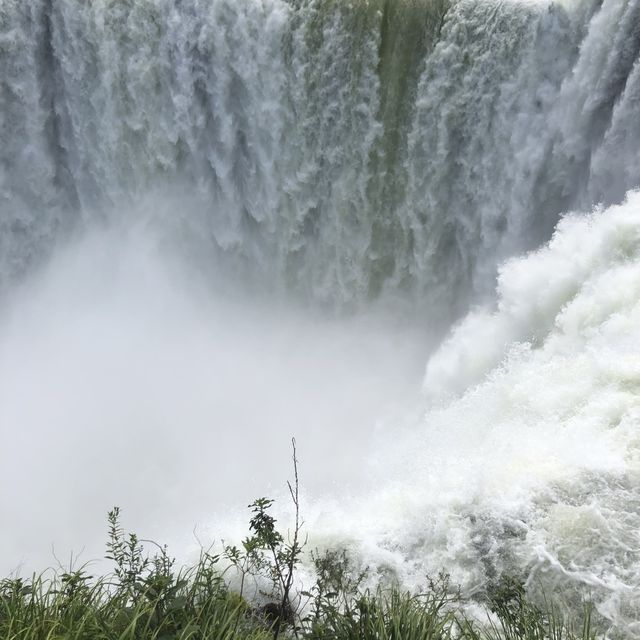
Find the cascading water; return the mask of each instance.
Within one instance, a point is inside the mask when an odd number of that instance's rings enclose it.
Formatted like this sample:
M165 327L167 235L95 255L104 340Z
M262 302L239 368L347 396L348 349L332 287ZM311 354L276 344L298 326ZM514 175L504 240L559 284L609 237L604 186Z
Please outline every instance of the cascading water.
M2 120L2 273L7 277L41 255L80 221L113 216L152 189L169 185L184 191L182 203L170 215L172 226L190 228L219 259L264 277L273 286L302 289L311 298L347 303L400 287L440 308L464 308L470 295L491 291L496 264L516 251L533 247L548 236L562 211L619 201L638 181L637 126L639 10L636 2L515 3L426 0L336 2L317 0L290 4L281 0L237 2L53 2L3 2L1 18Z
M55 478L2 498L10 520L18 522L27 500L44 502L36 529L2 539L10 553L29 555L49 523L59 539L65 518L74 531L132 492L141 496L133 507L160 522L191 498L189 518L223 495L240 462L262 492L291 432L318 454L306 462L314 500L308 511L317 539L339 539L375 562L392 565L408 584L444 566L471 591L505 569L570 585L589 584L601 613L631 637L639 604L637 453L640 235L640 108L640 0L94 0L1 0L0 11L0 426L6 443L0 462L16 478L27 468ZM353 486L352 518L331 501L332 480ZM428 362L421 398L416 384L434 339L472 308ZM542 245L527 258L511 258ZM343 311L327 319L319 310Z

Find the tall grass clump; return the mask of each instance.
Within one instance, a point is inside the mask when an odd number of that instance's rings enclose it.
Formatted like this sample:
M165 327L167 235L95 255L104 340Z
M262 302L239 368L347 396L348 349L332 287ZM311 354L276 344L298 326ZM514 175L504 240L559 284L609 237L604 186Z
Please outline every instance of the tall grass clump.
M363 640L594 640L598 637L592 628L590 610L586 608L582 621L572 624L555 604L547 603L541 606L530 601L521 582L505 579L488 597L481 618L468 618L464 612L465 601L444 574L430 583L424 593L413 594L397 586L371 588L364 587L366 571L355 571L344 550L311 555L316 572L315 582L306 590L287 591L285 601L282 590L265 589L254 602L227 586L228 549L217 556L203 551L193 567L176 569L165 547L157 547L154 555L147 555L136 534L124 535L119 523L119 510L109 512L108 556L115 562L113 573L95 578L84 568L35 576L31 579L9 578L0 582L0 639L14 640L270 640L279 636L310 639ZM273 585L283 584L276 565L270 560L268 543L260 560L240 564L251 578L273 577ZM256 553L255 534L245 540L239 556ZM285 572L283 585L291 584Z
M154 640L214 638L224 640L243 638L262 640L272 637L268 626L252 621L247 603L227 588L222 571L217 568L219 557L203 553L195 567L174 570L174 562L163 547L153 556L146 555L142 545L135 534L124 537L119 526L119 510L109 512L110 536L107 549L116 566L112 574L95 578L84 569L35 576L30 580L16 578L0 581L0 638L20 640Z
M250 505L249 535L237 545L222 545L219 555L203 549L198 560L192 567L178 567L165 546L141 539L135 533L125 533L117 506L108 513L106 556L114 565L110 574L94 577L87 566L47 572L28 579L16 577L0 580L0 640L276 640L280 637L316 640L593 640L599 637L592 625L591 610L588 606L581 616L569 617L557 604L546 599L535 603L529 598L522 582L508 577L487 588L485 600L479 603L484 612L470 619L466 602L444 572L428 583L423 593L410 593L399 585L373 586L367 568L357 568L343 549L309 552L305 563L315 570L315 579L302 590L296 577L307 541L303 535L298 486L298 465L294 440L292 453L296 481L288 486L295 509L295 520L289 534L282 533L270 511L274 501L261 497ZM247 579L261 587L250 598L245 595ZM231 572L240 578L237 590L229 589Z

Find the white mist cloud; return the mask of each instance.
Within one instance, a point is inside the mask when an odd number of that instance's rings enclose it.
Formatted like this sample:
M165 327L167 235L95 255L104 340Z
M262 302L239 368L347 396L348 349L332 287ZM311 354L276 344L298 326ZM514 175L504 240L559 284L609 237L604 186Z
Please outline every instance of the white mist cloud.
M420 371L426 354L420 333L371 316L341 320L314 317L309 313L234 296L213 293L209 285L135 233L119 231L93 233L59 253L45 271L12 294L0 320L0 462L6 482L0 501L5 525L0 533L1 570L53 564L51 544L62 559L86 546L84 560L102 555L106 512L115 503L123 508L126 527L165 540L173 531L187 535L198 522L209 522L210 513L242 508L255 496L278 493L290 473L290 436L297 437L305 490L328 494L364 477L365 454L377 423L389 408L403 405L419 388Z

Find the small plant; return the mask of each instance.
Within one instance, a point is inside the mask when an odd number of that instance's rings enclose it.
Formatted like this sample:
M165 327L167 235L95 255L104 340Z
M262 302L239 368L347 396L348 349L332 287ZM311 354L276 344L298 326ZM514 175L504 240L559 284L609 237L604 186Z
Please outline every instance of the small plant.
M249 505L252 514L249 524L251 535L243 540L241 549L236 546L225 546L224 553L225 557L239 572L241 581L240 596L244 593L245 578L251 575L265 577L270 585L270 590L264 594L277 601L263 606L265 617L272 623L273 637L277 640L284 624L290 624L295 629L295 608L292 602L291 592L296 570L307 540L301 541L301 531L303 524L300 513L298 463L295 439L292 439L294 482L287 482L295 513L295 520L292 534L286 538L276 528L277 521L269 512L275 501L265 497L259 498Z
M109 526L106 558L114 561L116 565L114 572L119 584L127 593L130 598L135 598L140 586L143 576L149 565L150 560L144 554L143 546L135 533L130 533L126 538L120 523L120 510L117 506L107 513Z
M339 613L350 613L353 607L354 602L363 593L361 587L369 572L368 567L355 572L345 550L341 550L327 550L321 555L317 552L311 554L316 574L316 582L310 592L302 592L302 594L312 600L312 614L305 620L316 626L322 625L322 618Z

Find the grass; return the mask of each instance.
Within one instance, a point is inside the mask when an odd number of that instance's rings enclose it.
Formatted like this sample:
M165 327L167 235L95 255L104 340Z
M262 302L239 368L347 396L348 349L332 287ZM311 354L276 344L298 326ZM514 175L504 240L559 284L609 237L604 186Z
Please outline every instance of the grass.
M278 640L279 636L308 640L594 640L597 636L591 624L591 610L588 606L577 619L569 619L554 602L532 603L521 581L506 577L487 587L483 616L471 620L465 613L465 603L444 572L431 581L425 593L410 593L399 586L366 588L367 570L356 570L345 551L311 552L308 556L315 570L315 582L305 590L294 591L296 571L302 560L306 539L302 537L296 445L292 439L295 483L287 483L295 512L293 530L287 537L280 532L270 511L274 501L260 497L250 505L249 535L238 545L224 545L218 555L202 549L198 562L192 567L177 568L166 547L150 541L143 541L154 550L149 554L135 533L124 533L117 506L108 515L107 559L113 561L112 573L94 578L85 567L36 575L29 580L18 578L0 579L0 640ZM245 598L245 584L260 585L251 599ZM227 585L234 574L240 587L235 592Z
M79 574L57 576L49 581L39 577L27 583L20 580L5 580L0 586L0 637L7 640L72 640L89 640L180 639L213 638L224 640L235 638L266 639L272 637L267 628L253 624L246 615L246 605L216 582L202 581L202 567L190 579L183 581L176 577L169 592L159 593L149 586L140 590L135 598L130 598L127 592L106 577L91 584Z
M255 539L265 532L256 529L255 504L265 506L264 498L253 505L253 530L240 548L229 547L218 556L203 551L194 567L176 569L165 547L155 545L155 553L149 556L135 534L123 534L117 508L110 512L107 557L114 561L113 573L100 577L91 576L86 568L65 572L52 572L29 579L11 578L0 581L0 639L11 640L267 640L280 636L302 639L369 640L590 640L596 638L588 608L573 626L552 603L541 607L530 602L520 581L505 579L489 591L480 621L465 617L462 599L443 573L423 594L413 594L396 587L369 590L363 587L366 572L355 573L345 552L335 551L309 555L316 569L316 580L309 590L288 594L285 608L281 608L282 584L273 563L278 553L286 551L282 537L276 537L275 556L271 547L275 537ZM226 578L230 567L247 577L262 579L261 604L247 601L244 596L229 589ZM263 517L272 533L274 521ZM297 565L299 553L293 559Z

